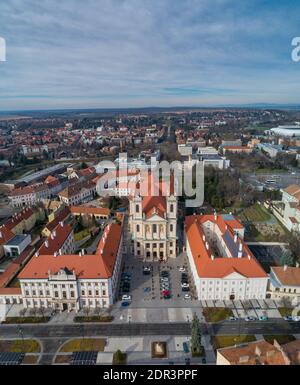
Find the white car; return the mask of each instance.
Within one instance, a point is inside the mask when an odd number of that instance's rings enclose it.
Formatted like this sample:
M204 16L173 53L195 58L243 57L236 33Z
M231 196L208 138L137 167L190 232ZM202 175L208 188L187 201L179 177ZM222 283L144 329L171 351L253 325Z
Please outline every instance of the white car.
M257 319L255 317L249 316L250 317L246 317L245 320L245 321L249 322L250 321L254 321Z
M185 267L180 267L179 270L181 272L185 272L186 271Z
M228 320L232 321L236 321L239 319L236 317L232 316L228 318L230 319Z
M300 316L295 316L292 318L294 322L300 322Z
M184 299L191 299L191 295L189 294L185 294L184 297Z
M169 282L169 279L167 278L161 278L161 282Z
M189 287L189 284L188 283L181 283L181 287L187 287L185 288Z
M132 298L131 295L123 295L122 297L122 301L131 301Z

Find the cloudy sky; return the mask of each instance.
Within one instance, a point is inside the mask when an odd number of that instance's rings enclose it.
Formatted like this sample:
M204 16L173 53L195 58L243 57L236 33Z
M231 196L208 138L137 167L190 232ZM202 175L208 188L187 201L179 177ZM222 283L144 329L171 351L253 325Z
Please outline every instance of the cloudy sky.
M300 4L298 0L140 0L0 0L0 37L6 38L7 50L7 62L0 62L0 110L59 108L170 106L188 105L199 106L257 103L300 103L300 62L296 63L291 60L292 38L300 35Z

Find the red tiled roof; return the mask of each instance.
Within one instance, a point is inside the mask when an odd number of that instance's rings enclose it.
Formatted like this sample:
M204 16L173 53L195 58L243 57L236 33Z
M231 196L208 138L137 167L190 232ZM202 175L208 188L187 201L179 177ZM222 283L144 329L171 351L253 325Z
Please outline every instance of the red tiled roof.
M78 278L95 279L110 278L113 272L121 239L122 231L122 227L118 224L111 224L105 229L104 234L101 239L96 252L94 255L59 255L55 257L52 255L41 255L37 257L32 257L31 259L19 275L19 279L37 279L48 278L48 272L50 271L52 275L56 273L61 269L66 267L69 270L74 272Z
M54 254L56 251L57 253L73 230L71 226L67 224L63 224L63 226L60 225L62 224L58 224L52 232L52 233L43 244L38 251L40 255ZM48 242L48 247L46 247L46 242ZM53 234L56 233L55 235Z
M70 209L71 213L76 214L85 214L98 215L102 215L109 216L110 214L110 210L107 208L100 208L89 206L71 206Z
M244 242L240 241L243 245L243 252L248 255L240 258L235 257L231 258L227 257L219 257L212 259L212 252L209 244L207 249L203 238L205 234L202 228L202 224L208 221L217 224L223 235L226 230L226 224L233 238L233 231L236 225L240 225L238 221L227 221L221 216L217 216L217 220L212 216L188 216L185 221L186 227L186 233L188 241L197 271L199 277L212 278L223 278L234 272L236 272L248 278L266 278L267 275Z

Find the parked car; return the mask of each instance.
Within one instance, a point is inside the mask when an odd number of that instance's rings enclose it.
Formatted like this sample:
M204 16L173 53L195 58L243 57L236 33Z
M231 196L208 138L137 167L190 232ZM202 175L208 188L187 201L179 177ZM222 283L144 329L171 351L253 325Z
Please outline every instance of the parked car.
M236 317L232 316L228 318L230 319L228 320L232 321L236 321L239 319Z
M266 316L260 316L259 319L259 321L268 321L268 317Z
M162 292L163 296L170 295L170 291L168 290L163 290Z
M123 295L122 298L123 301L131 301L132 298L131 295Z
M144 267L143 270L143 274L146 275L150 275L151 273L151 268L149 267Z
M130 302L124 301L126 302L122 302L121 306L122 304L122 307L128 307L130 304Z
M161 278L161 282L169 282L169 279L167 278Z
M185 267L180 267L179 270L181 272L185 272L186 271Z
M185 292L189 292L190 291L189 286L185 287L182 287L182 291Z
M300 316L296 316L292 317L292 320L295 322L300 322Z
M257 319L255 317L249 316L247 317L245 317L245 321L249 322L250 321L254 321Z
M286 321L293 321L293 317L291 316L286 316L282 318Z
M189 347L187 342L183 342L183 349L185 353L189 353Z
M185 294L184 297L184 299L191 299L191 295L189 294Z
M184 282L182 284L181 282L181 287L189 287L189 284Z

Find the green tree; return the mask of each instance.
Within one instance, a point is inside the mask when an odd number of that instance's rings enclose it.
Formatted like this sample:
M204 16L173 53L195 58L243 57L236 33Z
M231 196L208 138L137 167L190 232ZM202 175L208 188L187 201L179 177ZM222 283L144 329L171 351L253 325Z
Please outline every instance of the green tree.
M191 345L192 351L193 353L200 354L202 351L201 339L201 335L200 322L195 312L193 315L193 316L191 328Z

